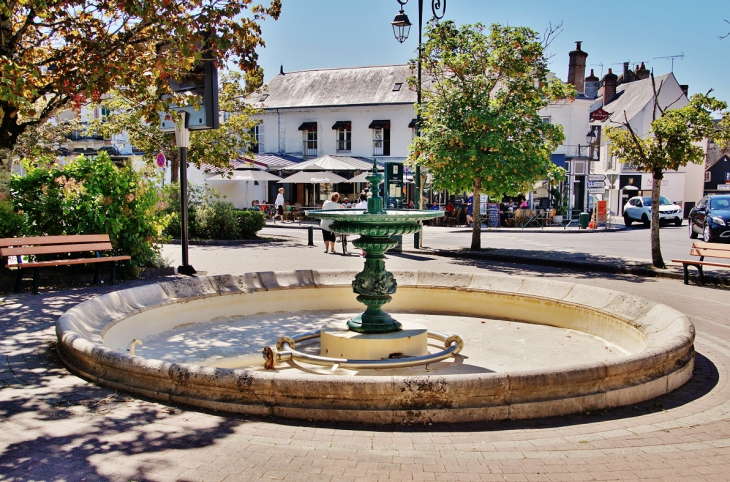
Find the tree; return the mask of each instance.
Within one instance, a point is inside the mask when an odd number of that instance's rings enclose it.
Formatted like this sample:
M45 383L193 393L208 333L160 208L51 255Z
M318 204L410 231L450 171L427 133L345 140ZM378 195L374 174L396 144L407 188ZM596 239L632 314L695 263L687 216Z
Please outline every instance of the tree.
M472 191L475 199L471 249L481 249L479 201L481 192L496 197L526 192L537 180L546 178L553 167L550 154L564 138L561 125L542 123L539 111L552 101L571 98L575 93L573 87L549 76L543 43L532 29L493 24L487 34L482 24L457 27L451 21L429 25L421 57L426 78L433 84L423 92L424 101L418 109L422 117L421 136L414 139L410 146L410 162L426 167L432 175L434 188L457 192Z
M88 100L99 101L104 94L115 87L133 102L150 99L150 91L154 92L156 101L144 103L150 121L165 107L158 95L169 92L168 79L181 77L204 58L215 61L219 65L234 61L247 76L260 77L256 48L264 45L259 24L267 17L279 18L281 0L271 0L268 6L253 4L253 0L193 0L186 2L163 0L63 0L52 2L41 0L11 0L0 4L0 195L7 193L11 158L19 137L28 130L45 122L70 104L80 107Z
M659 204L661 184L665 172L678 169L690 163L702 163L705 155L704 149L698 143L708 138L716 136L720 137L710 114L727 108L727 104L706 94L694 94L685 107L670 110L673 103L668 106L661 106L658 100L663 84L657 86L652 72L651 79L653 90L653 115L650 130L645 136L640 136L630 123L624 111L620 127L610 127L605 130L610 143L609 154L640 171L652 173L651 242L652 263L654 267L662 269L666 268L661 252L659 230Z
M221 76L219 91L219 108L225 115L219 129L196 131L191 131L188 155L188 163L200 168L203 163L225 169L230 169L230 160L236 158L242 153L249 152L251 146L255 141L252 133L253 127L261 121L250 118L261 111L244 101L245 96L255 87L243 83L243 74L236 72L230 72ZM171 179L173 183L178 181L179 165L179 156L174 133L165 133L160 131L159 122L146 123L145 119L146 109L145 105L133 104L123 95L117 91L113 91L98 104L111 113L104 118L93 121L88 127L90 131L103 133L107 136L126 132L130 143L145 152L144 157L148 164L153 165L157 153L162 151L171 162Z

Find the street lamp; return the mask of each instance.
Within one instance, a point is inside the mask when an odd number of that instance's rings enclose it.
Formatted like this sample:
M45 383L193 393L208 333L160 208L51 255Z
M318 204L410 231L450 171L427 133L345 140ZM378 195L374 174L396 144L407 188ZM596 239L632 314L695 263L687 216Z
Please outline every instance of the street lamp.
M403 9L409 0L397 0L401 7L399 12L391 23L396 40L402 43L407 39L412 25ZM420 108L422 98L421 94L422 86L422 63L421 59L422 51L422 34L423 12L424 0L418 0L418 46L417 77L418 81L417 94L417 103ZM434 19L441 19L445 14L446 4L446 0L431 0L431 6ZM420 166L416 165L415 184L416 209L421 209L421 185ZM419 109L416 122L416 135L420 137L420 132L421 118Z

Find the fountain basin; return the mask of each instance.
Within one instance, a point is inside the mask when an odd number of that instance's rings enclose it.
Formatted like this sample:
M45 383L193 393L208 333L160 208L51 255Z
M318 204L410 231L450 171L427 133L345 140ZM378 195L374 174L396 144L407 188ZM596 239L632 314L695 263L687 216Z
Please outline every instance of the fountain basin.
M59 358L72 372L100 384L171 403L180 403L216 410L291 418L372 423L485 421L542 417L622 406L657 397L678 388L692 377L694 328L686 316L672 308L625 293L547 279L497 275L408 271L393 272L399 278L399 290L390 305L395 312L442 313L554 326L594 335L622 347L627 353L610 359L535 369L473 370L469 373L417 370L390 371L380 374L370 369L354 376L288 365L273 371L241 368L233 369L130 356L126 350L130 342L184 325L205 322L219 317L242 316L287 311L292 313L321 310L357 311L359 305L350 287L355 271L254 272L239 276L200 277L160 283L111 293L80 304L63 315L57 325ZM469 358L456 359L468 365Z

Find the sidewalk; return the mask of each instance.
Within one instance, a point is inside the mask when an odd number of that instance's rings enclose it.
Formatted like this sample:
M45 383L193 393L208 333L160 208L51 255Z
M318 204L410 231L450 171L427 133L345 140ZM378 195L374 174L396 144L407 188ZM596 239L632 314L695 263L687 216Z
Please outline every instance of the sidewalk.
M546 257L533 259L533 263L518 263L503 252L497 261L486 257L448 256L438 252L409 250L388 256L388 269L439 270L455 272L489 271L515 275L546 276L628 292L669 305L686 313L697 327L695 378L671 395L633 406L602 412L520 422L384 427L285 421L233 416L161 404L98 387L69 374L56 361L54 323L61 312L96 295L155 281L125 281L121 285L42 291L40 296L0 294L0 480L218 481L270 480L317 481L432 480L527 481L616 480L678 480L725 481L730 467L730 387L727 383L730 360L730 320L727 315L730 291L721 288L684 285L679 280L597 272L597 266L618 261L576 257L573 261L584 265L579 272L552 267ZM320 245L311 247L292 239L239 246L190 246L190 259L195 268L210 274L319 268L362 269L362 257L324 254ZM165 246L165 252L178 264L179 246Z

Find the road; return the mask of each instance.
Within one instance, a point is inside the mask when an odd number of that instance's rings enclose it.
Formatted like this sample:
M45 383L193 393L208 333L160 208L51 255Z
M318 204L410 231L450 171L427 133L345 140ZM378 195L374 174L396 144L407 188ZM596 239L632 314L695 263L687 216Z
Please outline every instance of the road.
M482 248L513 249L559 252L579 252L597 255L625 258L650 262L651 258L650 229L638 226L612 231L571 229L567 230L554 230L485 229L482 233ZM457 228L437 226L425 226L423 246L440 249L449 248L459 249L471 247L472 228ZM677 258L687 258L692 241L687 236L687 222L681 226L661 226L660 237L663 257L666 263ZM307 231L305 225L300 229L288 229L299 225L293 223L264 228L260 233L262 236L273 235L282 235L307 240ZM318 227L315 227L314 239L316 244L323 244ZM407 249L413 246L412 237L408 236L404 243Z

